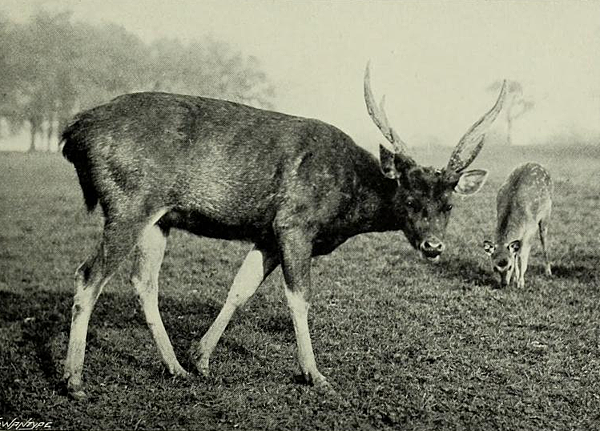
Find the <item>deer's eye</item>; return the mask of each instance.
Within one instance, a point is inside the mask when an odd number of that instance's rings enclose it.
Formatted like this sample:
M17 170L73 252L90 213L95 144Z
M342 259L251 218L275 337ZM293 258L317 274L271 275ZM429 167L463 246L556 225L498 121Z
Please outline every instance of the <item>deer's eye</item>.
M453 206L452 204L446 204L445 206L444 204L443 211L448 212L452 210Z
M421 207L420 203L417 201L413 199L408 199L406 203L408 207L417 212L420 211Z

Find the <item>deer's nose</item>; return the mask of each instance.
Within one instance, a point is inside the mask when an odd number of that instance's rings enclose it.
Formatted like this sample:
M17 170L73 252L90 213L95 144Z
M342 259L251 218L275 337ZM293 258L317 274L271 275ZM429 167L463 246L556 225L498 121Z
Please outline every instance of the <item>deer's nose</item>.
M423 253L428 257L435 257L439 255L444 251L445 247L443 243L438 238L433 237L425 240L421 243L420 247Z
M508 259L504 259L506 258L499 260L497 263L497 267L501 269L507 267L509 263Z

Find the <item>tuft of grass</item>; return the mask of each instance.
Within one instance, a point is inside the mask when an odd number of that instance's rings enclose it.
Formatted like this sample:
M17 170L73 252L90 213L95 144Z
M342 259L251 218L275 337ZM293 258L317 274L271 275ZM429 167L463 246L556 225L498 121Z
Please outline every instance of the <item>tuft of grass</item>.
M131 262L126 262L101 295L90 323L84 378L89 399L78 403L66 398L61 378L68 337L73 288L72 275L78 264L95 249L102 228L101 214L86 215L73 167L57 155L0 153L0 417L52 421L54 429L275 429L279 430L354 429L600 429L600 271L598 267L600 172L600 154L515 147L508 150L485 149L476 163L492 171L483 191L466 201L457 199L447 238L449 248L439 265L426 264L409 246L401 233L366 234L350 240L333 253L314 260L310 325L318 364L339 391L340 398L324 397L310 387L296 383L295 339L281 287L282 277L278 269L230 323L212 358L211 378L172 379L164 370L128 280ZM555 276L544 277L539 248L534 249L525 289L497 289L480 243L493 232L495 194L503 179L517 164L534 159L549 168L556 185L550 244ZM161 314L183 366L193 368L187 353L193 341L199 339L215 318L248 245L195 237L181 231L171 234L161 274ZM415 158L423 163L444 166L446 154L416 153Z

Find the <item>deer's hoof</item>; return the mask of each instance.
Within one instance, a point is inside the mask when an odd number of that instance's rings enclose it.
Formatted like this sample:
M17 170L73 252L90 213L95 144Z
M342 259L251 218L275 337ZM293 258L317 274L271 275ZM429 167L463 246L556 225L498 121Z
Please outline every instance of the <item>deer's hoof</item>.
M315 378L309 374L300 373L295 375L293 379L296 383L312 385L319 394L323 394L337 396L337 393L333 387L325 377L320 374Z
M171 375L175 378L187 379L190 375L190 373L188 372L180 366L173 369L169 370Z
M210 375L210 370L208 360L201 360L197 362L196 366L197 370L202 377L208 378Z
M68 396L72 399L78 401L79 401L83 400L87 398L87 394L81 389L69 389L68 392Z
M314 387L319 394L322 394L328 396L334 397L338 398L338 394L331 383L324 379L314 382Z
M79 378L75 375L69 372L65 372L63 379L64 383L66 387L66 391L69 397L76 400L81 400L86 398L86 393L82 389L83 385L80 377Z

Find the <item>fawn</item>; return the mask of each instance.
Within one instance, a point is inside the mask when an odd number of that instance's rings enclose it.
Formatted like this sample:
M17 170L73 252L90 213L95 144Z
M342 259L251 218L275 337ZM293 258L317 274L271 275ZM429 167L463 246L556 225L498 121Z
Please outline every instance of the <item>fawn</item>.
M496 239L495 244L488 240L484 241L484 249L490 257L494 271L500 276L500 283L502 287L508 286L513 276L517 287L524 288L525 276L533 238L537 229L542 245L545 262L545 273L551 276L551 266L548 253L548 226L550 218L552 204L553 184L548 171L538 163L529 162L521 165L514 169L500 188L497 197L497 216Z

